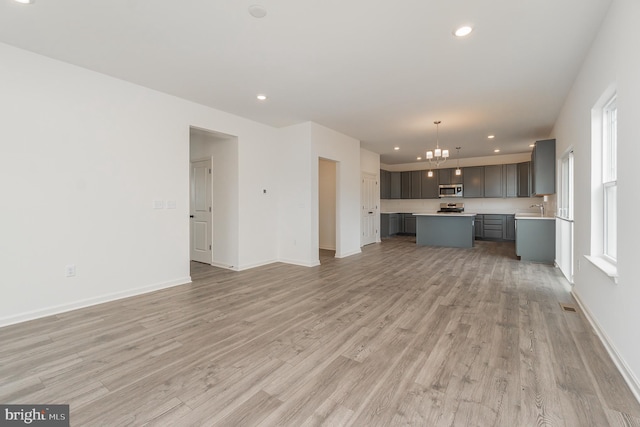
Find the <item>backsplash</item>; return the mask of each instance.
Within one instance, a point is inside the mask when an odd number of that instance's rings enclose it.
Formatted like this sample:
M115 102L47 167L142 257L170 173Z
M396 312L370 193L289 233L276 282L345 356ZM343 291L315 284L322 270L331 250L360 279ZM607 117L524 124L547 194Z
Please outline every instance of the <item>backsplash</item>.
M441 203L452 202L465 203L465 212L474 213L494 213L498 214L505 213L539 212L539 208L532 208L531 205L543 203L543 197L533 197L529 198L454 198L432 199L385 199L381 200L381 213L390 212L416 213L421 212L433 212L439 209ZM552 216L555 214L556 201L555 194L548 197L549 201L544 202L545 210L545 215Z

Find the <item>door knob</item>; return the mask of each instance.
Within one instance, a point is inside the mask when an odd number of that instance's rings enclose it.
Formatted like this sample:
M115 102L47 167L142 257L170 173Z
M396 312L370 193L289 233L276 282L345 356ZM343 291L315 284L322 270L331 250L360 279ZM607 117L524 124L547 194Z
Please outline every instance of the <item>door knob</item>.
M190 215L190 218L194 218L194 215Z

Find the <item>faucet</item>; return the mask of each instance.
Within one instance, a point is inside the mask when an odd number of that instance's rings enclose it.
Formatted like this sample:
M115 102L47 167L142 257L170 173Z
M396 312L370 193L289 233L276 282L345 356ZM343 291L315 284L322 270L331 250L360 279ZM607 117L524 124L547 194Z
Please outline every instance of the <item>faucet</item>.
M538 204L534 204L529 207L539 207L540 209L540 215L543 216L544 216L544 204L542 203Z

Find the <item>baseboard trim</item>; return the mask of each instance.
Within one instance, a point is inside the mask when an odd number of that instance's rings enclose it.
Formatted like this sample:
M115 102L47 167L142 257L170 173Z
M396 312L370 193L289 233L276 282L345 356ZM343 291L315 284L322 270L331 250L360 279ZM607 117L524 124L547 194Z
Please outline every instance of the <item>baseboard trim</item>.
M319 260L315 260L310 262L301 261L299 260L283 259L279 259L278 261L283 263L300 266L309 267L314 267L320 265L320 264Z
M217 262L213 262L209 265L216 267L230 270L234 271L238 271L238 268L235 267L231 265Z
M360 248L357 249L353 251L344 253L339 253L341 254L336 253L335 257L338 258L345 258L354 255L359 254L362 252Z
M236 268L234 269L237 271L242 271L262 266L271 264L277 262L277 260L273 259L274 260L269 260L257 263L243 265Z
M574 289L571 293L583 312L585 316L591 325L621 374L638 402L640 402L640 382L621 355L620 355L615 346L604 331L600 326Z
M192 283L190 275L182 278L119 292L108 294L93 298L86 299L69 303L23 313L17 315L0 318L0 327L2 327L63 313L100 304L148 293L167 288Z

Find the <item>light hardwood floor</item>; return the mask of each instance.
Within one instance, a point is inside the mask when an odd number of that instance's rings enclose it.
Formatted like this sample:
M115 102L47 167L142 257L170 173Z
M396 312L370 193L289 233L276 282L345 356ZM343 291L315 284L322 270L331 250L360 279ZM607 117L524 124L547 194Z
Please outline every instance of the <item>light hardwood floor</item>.
M233 426L392 425L437 426L640 426L640 407L582 314L562 312L560 303L574 304L558 271L551 266L516 261L512 243L480 242L472 249L416 247L410 238L394 238L363 248L362 254L338 260L323 252L321 266L312 268L275 264L241 272L233 272L195 263L191 265L194 283L0 329L0 403L69 403L73 426L157 425L162 426L213 425Z

